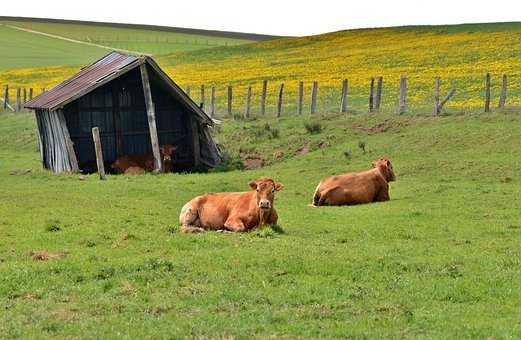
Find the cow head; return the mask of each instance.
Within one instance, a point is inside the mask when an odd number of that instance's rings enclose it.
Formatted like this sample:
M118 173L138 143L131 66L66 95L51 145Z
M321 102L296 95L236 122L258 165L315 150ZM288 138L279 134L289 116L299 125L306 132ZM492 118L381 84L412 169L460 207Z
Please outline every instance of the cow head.
M386 180L387 182L394 181L395 181L395 176L392 165L389 159L385 158L380 158L380 159L373 161L372 165L373 167L378 169Z
M256 195L257 205L260 209L265 210L270 210L273 206L274 196L275 192L280 190L284 187L283 184L274 182L271 178L264 177L254 181L251 181L249 184L250 188L256 191Z
M175 145L170 144L167 144L160 146L160 154L164 161L171 161L173 152L175 152L177 148Z

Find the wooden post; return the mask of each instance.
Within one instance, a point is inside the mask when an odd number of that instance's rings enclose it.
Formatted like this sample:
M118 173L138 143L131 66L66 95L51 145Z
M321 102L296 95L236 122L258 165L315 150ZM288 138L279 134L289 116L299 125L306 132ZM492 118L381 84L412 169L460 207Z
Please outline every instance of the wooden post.
M506 101L507 95L507 88L508 84L507 80L507 76L508 75L504 74L502 80L502 86L500 96L499 103L498 107L501 109L504 109Z
M9 89L8 85L5 85L4 96L4 103L3 107L5 111L8 107L9 103Z
M228 115L232 116L232 101L233 97L232 86L230 85L228 86L227 97L227 107Z
M301 115L303 111L303 107L304 89L304 84L301 80L299 83L298 92L297 108L297 112L300 116Z
M27 91L25 87L23 89L23 100L22 104L25 104L27 101Z
M434 99L435 102L433 114L435 116L439 115L440 111L440 92L441 82L440 77L436 77L435 80Z
M205 111L205 88L204 83L202 86L201 84L200 95L200 106L203 111Z
M29 100L32 100L33 98L33 88L30 88L29 91Z
M405 113L406 104L407 92L407 77L403 75L400 79L400 89L399 106L398 113L400 114Z
M194 166L197 167L200 165L200 157L201 153L200 151L199 130L199 126L197 121L193 116L191 117L190 118L191 130L192 144L194 160Z
M145 101L146 108L147 112L149 129L154 160L154 172L163 172L162 165L160 154L158 137L156 124L154 103L153 103L149 79L146 64L140 64L140 69Z
M260 108L260 112L263 116L265 113L266 106L267 90L267 85L268 81L267 80L263 80L261 96Z
M186 93L189 98L191 94L191 90L190 86L187 86L186 89L185 93Z
M19 88L17 88L16 95L16 110L17 112L21 111L22 104L21 103L21 89Z
M99 132L99 128L97 127L92 127L92 132L95 150L98 172L101 181L106 179L105 173L103 156L101 142Z
M216 104L215 99L216 101L215 94L215 86L212 86L211 89L210 110L210 115L212 118L215 114L216 108Z
M485 85L485 112L490 112L490 106L491 88L491 80L490 73L488 73L486 74Z
M252 88L250 85L247 90L246 102L245 117L248 118L250 117L250 108L251 104Z
M340 112L342 113L346 113L347 111L347 104L348 84L348 80L346 79L345 78L342 82L341 98L340 103Z
M278 97L277 106L277 117L280 117L282 112L283 98L283 94L284 86L283 82L280 86Z
M312 85L311 102L310 109L310 113L312 114L316 113L317 103L318 86L318 82L317 81L313 81Z
M370 86L369 103L369 112L373 112L374 106L374 84L375 80L373 76L370 81Z
M374 102L374 107L376 111L379 111L380 109L381 101L383 86L383 77L381 76L380 75L377 79L377 83L376 94Z

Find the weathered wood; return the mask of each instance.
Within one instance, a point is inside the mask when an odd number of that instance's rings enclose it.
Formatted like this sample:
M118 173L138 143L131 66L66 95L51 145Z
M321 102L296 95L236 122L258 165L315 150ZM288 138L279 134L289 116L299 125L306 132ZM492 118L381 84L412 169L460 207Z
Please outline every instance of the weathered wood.
M21 89L19 88L17 88L16 95L16 110L17 112L21 111L22 106L21 101Z
M504 74L502 78L502 84L499 102L498 106L500 109L504 109L506 103L507 93L508 80L506 74Z
M210 113L211 117L214 117L216 109L216 101L215 90L215 86L212 86L211 89L210 107Z
M227 111L228 115L232 116L232 108L233 92L232 87L230 84L227 89Z
M301 80L299 83L298 91L297 108L297 112L300 116L302 114L303 110L304 91L304 84Z
M200 131L199 130L199 126L197 121L194 117L190 117L191 134L192 142L192 149L194 160L194 166L196 167L200 165L201 159L200 142L199 135Z
M162 165L160 154L158 137L156 124L155 111L154 103L153 102L148 73L146 66L146 64L141 64L140 68L142 83L148 120L149 130L151 141L152 148L154 159L154 172L163 172Z
M342 82L341 96L340 105L340 112L342 113L346 113L347 111L347 105L348 85L348 80L346 79L345 78Z
M441 113L441 111L443 107L456 93L456 89L454 88L450 90L442 101L440 102L439 107L439 113L437 114Z
M25 104L27 101L27 92L26 88L23 88L23 99L22 104Z
M485 104L484 111L486 112L490 112L490 107L491 87L491 80L490 73L487 73L485 79Z
M261 95L260 108L260 112L263 116L265 114L266 108L267 89L268 80L263 80L262 87Z
M250 117L251 102L252 92L252 88L250 85L247 90L246 101L245 113L245 117L248 118Z
M95 150L96 159L99 177L101 181L106 179L105 173L103 156L101 142L99 132L99 128L97 127L93 127L92 132Z
M78 173L79 171L79 167L72 140L70 136L63 112L61 110L58 114L59 119L61 124L62 130L64 136L66 149L67 149L67 152L72 172L74 173Z
M279 91L277 103L277 117L280 117L282 113L283 99L284 84L282 83L280 86Z
M441 82L440 77L436 77L435 79L434 98L434 108L433 115L435 116L440 114L440 92Z
M407 77L403 75L400 79L400 87L399 104L398 113L401 114L405 113L406 106L407 92Z
M4 110L6 110L8 108L9 102L9 86L7 85L5 85L3 101L4 102L3 105Z
M380 110L382 94L383 86L383 77L381 76L380 75L377 79L376 96L375 94L374 107L376 111L379 111Z
M203 84L200 89L200 106L203 111L205 111L205 85Z
M316 113L317 107L317 103L318 87L318 83L317 81L313 81L312 85L311 102L310 109L310 113L312 114Z
M33 98L33 88L30 88L29 91L29 100L32 100Z
M374 108L374 85L375 81L374 77L370 79L370 85L369 102L369 112L373 112Z

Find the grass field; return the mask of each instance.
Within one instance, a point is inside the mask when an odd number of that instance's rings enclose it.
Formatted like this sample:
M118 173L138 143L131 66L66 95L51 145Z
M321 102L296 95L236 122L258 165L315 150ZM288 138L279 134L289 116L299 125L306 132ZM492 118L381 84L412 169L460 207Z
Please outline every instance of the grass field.
M58 23L22 21L3 21L3 23L14 26L65 37L81 41L89 42L111 47L133 51L137 51L156 55L184 51L189 51L201 49L205 49L217 46L231 46L250 42L250 40L242 39L236 39L214 36L209 36L152 30L89 25L85 24Z
M495 113L488 115L453 115L437 118L393 114L322 115L322 132L310 136L303 127L308 118L257 119L247 122L224 122L216 135L232 154L255 151L271 165L260 170L197 174L124 177L111 176L103 183L94 174L81 181L78 175L53 175L39 169L33 114L5 114L0 114L0 305L0 337L5 338L98 338L102 337L157 338L203 337L218 338L280 337L433 338L521 338L519 307L521 300L520 225L519 192L521 117L518 113ZM207 233L199 235L178 234L177 216L182 204L195 195L210 191L246 190L248 181L263 175L271 176L287 186L275 197L283 235L268 229L248 234ZM352 207L308 208L314 186L321 177L338 172L366 169L372 159L387 154L393 161L398 180L391 185L391 202ZM45 250L53 259L39 262L31 258ZM366 153L358 148L359 141L366 142ZM12 170L32 168L29 174Z
M234 112L243 112L247 85L253 85L253 110L257 112L262 79L269 79L268 112L274 113L279 83L285 82L285 114L295 112L297 86L299 81L305 81L305 106L308 111L311 82L316 79L319 83L319 111L338 111L341 81L347 77L350 83L349 104L351 110L366 111L369 91L369 78L377 76L384 76L383 100L382 104L386 111L396 110L400 75L407 75L409 80L408 103L412 112L428 113L432 111L434 78L441 75L443 96L453 87L457 89L456 96L445 106L448 112L473 112L483 107L485 73L491 72L493 107L497 106L502 74L509 74L508 105L518 105L521 99L521 74L518 66L521 62L521 56L516 48L521 42L521 23L412 27L352 30L299 38L286 38L249 44L178 53L158 57L159 62L175 80L184 87L191 86L193 96L199 101L198 87L202 84L217 86L217 103L219 111L225 112L226 85L234 85ZM53 85L74 73L76 68L54 68L50 75L46 70L22 69L0 74L0 83L39 88Z

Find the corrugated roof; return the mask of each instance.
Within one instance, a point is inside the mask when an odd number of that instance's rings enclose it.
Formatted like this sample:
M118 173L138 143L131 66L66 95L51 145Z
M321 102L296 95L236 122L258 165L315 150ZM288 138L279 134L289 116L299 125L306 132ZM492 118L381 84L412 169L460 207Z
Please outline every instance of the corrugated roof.
M49 90L27 102L24 106L31 109L46 109L52 111L58 109L90 92L108 82L144 63L148 63L166 83L170 88L184 103L188 107L201 119L207 123L212 124L213 120L196 104L189 98L179 86L162 71L152 58L144 56L139 56L129 55L113 51L92 64L84 68L75 75Z
M25 108L55 110L102 85L112 79L112 75L123 73L122 70L133 69L134 64L139 66L141 60L138 56L127 55L116 52L112 52L90 65L82 69L80 72L51 89L41 94L25 104Z

